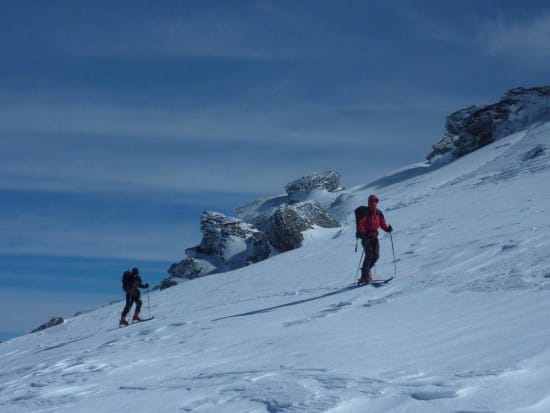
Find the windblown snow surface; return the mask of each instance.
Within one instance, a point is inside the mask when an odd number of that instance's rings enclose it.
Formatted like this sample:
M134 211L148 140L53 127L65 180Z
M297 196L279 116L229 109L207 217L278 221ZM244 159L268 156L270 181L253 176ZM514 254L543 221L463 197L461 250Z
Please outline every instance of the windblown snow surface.
M550 123L542 123L510 136L440 168L416 165L368 185L347 190L347 199L332 212L344 223L344 228L308 230L304 247L242 269L194 280L167 290L150 293L150 312L156 319L121 329L117 328L122 301L67 320L63 325L0 343L0 412L271 412L454 412L550 412L550 140ZM380 208L393 226L397 273L395 281L382 287L352 287L361 254L355 251L353 209L374 192L381 198ZM376 268L377 279L394 274L391 240L387 234L381 237L382 256ZM143 314L148 314L146 294Z

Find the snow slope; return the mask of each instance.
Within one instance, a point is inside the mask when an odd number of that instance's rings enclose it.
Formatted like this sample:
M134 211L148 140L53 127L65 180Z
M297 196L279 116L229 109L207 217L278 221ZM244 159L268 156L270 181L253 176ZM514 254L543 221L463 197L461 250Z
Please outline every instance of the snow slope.
M439 169L417 165L373 186L350 189L347 200L333 212L348 224L341 229L307 231L304 247L236 271L202 278L148 296L155 320L119 329L116 322L124 304L117 303L71 319L60 326L0 343L0 412L333 412L550 412L550 184L550 123L542 123L496 142ZM397 280L383 287L351 288L361 255L355 252L353 209L375 191L387 219L395 229L393 237L397 258ZM381 237L382 255L376 270L378 278L394 274L390 237ZM145 294L143 315L149 313Z

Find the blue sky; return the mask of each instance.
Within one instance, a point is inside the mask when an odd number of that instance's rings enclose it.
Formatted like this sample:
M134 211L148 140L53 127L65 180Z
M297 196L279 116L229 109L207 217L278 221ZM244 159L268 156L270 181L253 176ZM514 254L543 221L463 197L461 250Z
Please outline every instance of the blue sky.
M0 22L0 279L0 339L27 332L56 314L65 316L122 298L119 278L122 270L137 265L152 285L165 278L168 265L185 258L184 249L200 242L199 215L205 209L231 214L236 207L262 196L281 193L286 183L310 172L328 169L340 171L344 187L362 184L404 165L422 160L442 135L446 115L467 105L492 103L512 87L550 84L550 8L545 1L267 1L134 1L3 1Z

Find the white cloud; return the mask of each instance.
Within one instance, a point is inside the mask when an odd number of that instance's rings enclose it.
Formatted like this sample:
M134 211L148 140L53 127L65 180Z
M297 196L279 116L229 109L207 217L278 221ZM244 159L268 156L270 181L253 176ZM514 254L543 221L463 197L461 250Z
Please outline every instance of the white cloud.
M282 108L268 103L261 107L239 101L217 104L202 109L141 107L99 102L89 103L65 97L48 103L48 96L35 96L31 99L16 95L0 100L0 151L0 188L57 191L228 191L257 193L277 191L289 180L318 169L323 160L334 162L334 150L347 147L379 149L389 139L397 145L410 143L411 132L397 129L388 122L392 112L401 118L412 111L436 110L450 101L436 97L401 96L398 102L384 90L375 93L385 98L352 96L322 104L287 102ZM324 163L321 169L338 167ZM432 142L428 139L425 152Z
M343 55L363 45L358 40L341 33L330 26L330 20L318 18L311 14L274 4L268 6L256 5L233 5L229 7L204 7L194 10L182 8L170 14L161 8L154 14L128 16L122 25L116 21L102 21L102 32L97 31L97 21L92 21L87 24L78 23L72 32L72 36L67 35L67 29L59 31L60 35L55 41L59 47L74 55L100 57L172 58L195 57L261 60L290 59L304 59Z
M514 55L518 57L524 56L545 58L550 57L550 14L533 17L531 20L520 21L500 18L486 22L484 26L480 28L478 35L479 41L485 46L487 51L493 54Z
M447 44L451 47L456 47L472 49L493 55L500 55L537 58L546 58L550 56L550 14L534 9L530 11L526 4L525 10L531 13L531 17L522 19L509 11L504 14L496 9L481 15L483 8L470 10L466 8L463 13L457 15L458 19L454 20L442 13L438 13L431 9L423 10L416 5L392 4L387 6L392 12L401 17L419 33L423 33L430 38Z
M111 137L124 136L135 140L168 139L193 142L199 140L217 142L229 141L242 144L261 141L265 143L269 141L290 144L307 141L331 141L332 137L323 135L322 130L314 134L301 134L299 142L294 135L291 128L296 122L325 116L327 111L338 110L337 106L325 106L288 102L282 108L278 103L258 105L258 103L234 100L226 104L213 103L208 107L200 109L185 106L165 108L144 106L136 106L103 102L88 103L73 99L61 99L54 102L48 95L36 98L15 97L9 100L0 101L0 110L1 132L17 135L43 135L47 134L70 135L107 136Z

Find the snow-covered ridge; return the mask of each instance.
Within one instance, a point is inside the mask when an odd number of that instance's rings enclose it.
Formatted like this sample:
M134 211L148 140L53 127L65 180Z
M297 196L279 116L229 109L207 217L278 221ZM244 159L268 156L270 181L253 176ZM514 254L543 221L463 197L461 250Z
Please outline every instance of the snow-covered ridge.
M117 328L122 301L69 319L64 324L0 344L0 411L12 413L31 412L109 412L113 411L227 413L256 412L260 413L471 412L547 413L550 409L550 335L547 328L550 309L550 154L550 123L543 123L503 138L440 168L426 168L426 173L412 175L376 188L381 208L395 229L393 236L397 260L397 279L382 288L352 287L361 253L354 253L353 209L373 191L372 185L345 190L331 211L344 224L340 229L308 229L303 247L219 276L205 277L144 297L143 315L154 314L155 320L121 329ZM394 267L390 239L382 237L376 276L393 275Z
M191 279L210 274L224 272L262 261L279 252L286 252L302 246L304 239L304 231L316 227L331 228L340 226L334 215L340 204L349 196L340 185L340 175L332 170L302 177L285 185L286 194L252 202L236 209L239 218L226 217L215 212L205 212L201 218L201 227L204 237L200 245L186 250L188 258L172 265L168 271L171 277L162 281L161 288L177 285L181 280ZM374 190L398 183L427 173L451 160L477 150L497 140L528 128L550 118L550 87L513 88L497 103L484 106L471 106L447 116L445 137L433 147L433 151L427 157L428 162L403 169L374 181L367 185ZM546 150L542 144L525 157L537 157Z

